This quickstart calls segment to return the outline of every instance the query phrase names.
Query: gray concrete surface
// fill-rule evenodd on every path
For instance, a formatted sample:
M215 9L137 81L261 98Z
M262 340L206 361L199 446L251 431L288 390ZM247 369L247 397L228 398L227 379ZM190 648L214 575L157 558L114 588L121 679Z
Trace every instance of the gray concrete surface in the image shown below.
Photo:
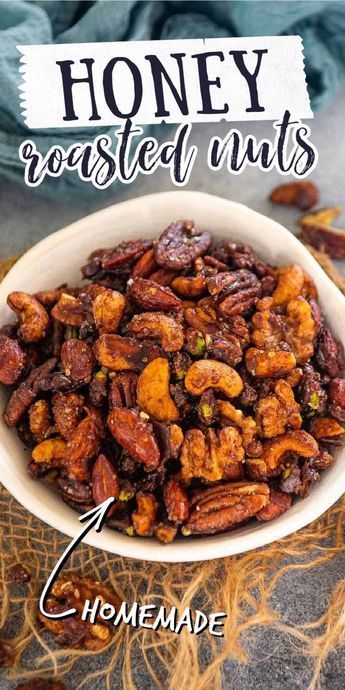
M88 203L83 206L60 204L40 196L39 191L23 188L0 178L0 254L4 257L20 252L49 233L104 205L154 191L171 189L172 185L167 171L160 171L153 176L143 177L132 185L124 187L112 198L104 200L101 194L99 203ZM307 690L311 677L309 661L300 654L299 645L286 636L267 629L259 629L244 640L251 661L245 666L230 659L224 664L224 689L255 690L259 688L274 690ZM292 229L298 214L292 209L273 207L266 198L273 186L282 181L277 172L263 173L255 168L248 168L239 176L232 176L224 172L210 172L202 162L206 146L212 132L225 133L229 127L223 124L215 126L198 126L194 128L193 139L199 146L199 162L195 166L187 189L201 190L246 203L258 211L268 214ZM345 571L345 554L335 556L331 562L312 571L290 572L281 579L272 598L272 606L280 611L284 620L296 622L317 619L326 606L333 588ZM343 87L335 101L315 117L312 127L312 140L319 150L319 162L313 178L320 188L322 205L345 204L344 168L345 163L344 109L345 91ZM320 686L321 690L343 690L345 683L345 651L339 650L328 658L321 675ZM78 664L68 680L68 690L74 690L85 674L85 670L98 667L94 657ZM243 131L251 131L258 136L271 136L271 123L254 123L247 127L242 126ZM134 672L141 690L153 690L152 682L145 674L140 664ZM15 684L8 684L2 675L0 682L0 690L13 690ZM86 690L104 690L98 681L87 686ZM120 684L114 683L112 690L120 688ZM32 662L34 665L34 648L32 648Z

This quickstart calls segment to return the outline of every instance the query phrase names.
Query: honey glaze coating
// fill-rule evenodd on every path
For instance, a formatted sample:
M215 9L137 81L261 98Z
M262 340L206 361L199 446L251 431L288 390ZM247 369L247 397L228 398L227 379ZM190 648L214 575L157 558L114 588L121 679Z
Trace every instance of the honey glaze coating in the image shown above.
M229 240L214 244L210 229L198 228L192 220L176 220L157 239L126 240L117 246L94 251L81 270L88 283L79 289L67 285L31 295L25 292L12 292L7 300L18 321L0 328L0 382L10 390L3 419L32 451L27 470L33 479L54 483L64 502L82 514L112 496L116 499L107 517L107 525L130 536L153 537L168 545L173 539L214 534L234 529L248 520L270 521L290 509L296 496L303 497L334 461L334 449L345 442L345 387L343 351L324 320L313 281L297 264L277 267L267 265L250 247Z

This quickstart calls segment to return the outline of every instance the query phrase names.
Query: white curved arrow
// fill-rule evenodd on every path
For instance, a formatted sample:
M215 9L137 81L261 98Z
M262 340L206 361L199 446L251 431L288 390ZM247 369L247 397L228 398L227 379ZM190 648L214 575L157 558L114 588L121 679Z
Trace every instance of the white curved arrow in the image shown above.
M94 527L96 532L100 532L111 506L115 501L115 497L109 497L108 499L78 518L80 522L88 521L81 531L72 541L63 553L53 569L42 592L39 603L39 610L44 616L50 619L56 619L65 618L73 615L78 611L74 608L58 613L48 613L45 609L45 602L51 587L54 581L70 555L90 530Z

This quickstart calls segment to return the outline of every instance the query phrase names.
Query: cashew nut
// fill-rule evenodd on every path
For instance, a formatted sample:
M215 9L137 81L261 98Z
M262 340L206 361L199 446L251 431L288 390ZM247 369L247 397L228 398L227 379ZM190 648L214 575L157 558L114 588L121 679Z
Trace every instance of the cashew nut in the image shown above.
M137 400L140 408L155 419L159 421L176 421L179 417L179 411L170 394L169 388L170 372L169 362L165 359L160 357L155 359L147 365L140 375L137 387Z
M263 452L259 460L264 461L266 466L268 475L274 475L276 470L279 466L280 461L285 453L290 451L294 452L303 457L311 457L317 455L319 451L317 442L310 434L303 430L294 430L287 432L264 444Z
M62 438L56 437L57 438L47 439L36 445L32 452L32 458L37 463L46 463L53 467L60 467L64 465L64 460L66 452L66 442Z
M230 398L238 396L243 389L243 383L241 378L237 372L230 366L216 360L207 359L194 362L188 370L185 379L185 386L188 392L194 395L201 395L207 388L214 388L221 391Z
M24 341L31 342L36 342L44 338L46 335L49 323L49 317L45 309L34 296L24 292L11 292L7 299L8 306L17 313L20 321L20 334Z
M144 312L134 316L128 326L128 330L134 334L138 339L153 338L160 338L163 349L168 352L177 351L182 348L184 341L183 327L174 319L162 312Z
M126 304L126 297L119 292L109 288L97 295L93 303L93 314L96 325L100 333L115 333L117 330L121 320Z

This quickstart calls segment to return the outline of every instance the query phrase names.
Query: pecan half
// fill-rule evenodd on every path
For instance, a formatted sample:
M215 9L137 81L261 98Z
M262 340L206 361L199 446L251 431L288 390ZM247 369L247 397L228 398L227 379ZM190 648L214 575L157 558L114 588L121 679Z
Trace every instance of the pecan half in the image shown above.
M127 266L138 260L152 244L152 242L148 240L130 240L121 243L113 249L101 250L99 254L102 268L109 271L112 271L117 268ZM92 258L95 258L95 252L92 256Z
M345 410L345 378L336 378L331 381L329 386L328 393L328 398L331 404L335 405L340 407L340 408Z
M316 352L316 358L320 368L327 372L332 378L339 377L342 373L344 369L344 357L342 348L339 342L335 340L328 327L324 326L321 331L318 337Z
M270 488L270 495L269 502L256 514L256 518L261 521L270 521L280 516L290 508L292 504L292 496L276 489Z
M332 258L341 259L345 257L345 231L331 227L331 226L316 223L314 224L305 223L302 219L300 238L306 243L310 245L317 250L323 252Z
M268 485L263 483L239 482L225 484L196 492L190 503L190 514L188 522L182 529L182 533L186 536L193 534L212 534L226 531L234 525L245 521L249 518L254 516L268 503L270 491Z
M130 371L126 371L116 375L111 381L108 398L109 404L109 408L112 409L116 407L135 407L136 403L137 393L138 375Z
M227 273L223 272L207 279L208 288L212 296L216 296L218 305L218 310L220 315L225 318L248 312L254 305L257 301L260 291L260 282L255 274L245 269L240 270Z
M178 270L191 267L195 259L206 252L211 243L211 236L209 232L202 232L195 228L193 221L179 221L172 224L163 232L155 246L155 258L158 265L169 269Z
M6 424L10 427L17 426L26 411L35 400L37 395L46 379L55 367L57 362L56 358L50 358L31 372L25 381L22 382L16 390L14 390L7 403L4 418Z

